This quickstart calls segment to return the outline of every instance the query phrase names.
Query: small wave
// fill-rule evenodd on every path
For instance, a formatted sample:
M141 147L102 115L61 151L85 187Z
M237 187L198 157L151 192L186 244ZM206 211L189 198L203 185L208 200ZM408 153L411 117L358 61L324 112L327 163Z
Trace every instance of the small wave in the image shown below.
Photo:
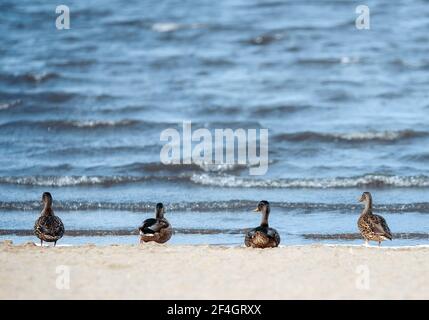
M65 187L68 186L100 186L107 187L115 185L146 182L150 181L165 182L189 182L189 177L180 175L178 176L133 176L125 175L103 176L86 176L81 176L10 176L0 177L0 184L24 185L35 186Z
M235 115L243 111L240 107L234 106L208 106L197 110L198 114L205 115L213 113L219 114L230 115ZM193 108L192 110L193 114L195 111Z
M77 201L67 201L55 200L55 209L62 211L86 211L99 210L120 211L143 212L153 212L156 202L129 202L125 203L119 202L99 202ZM168 212L223 212L240 210L245 211L252 210L255 206L255 201L251 200L230 200L226 201L211 201L189 202L164 203ZM320 212L336 211L345 214L355 214L362 210L362 205L358 203L354 204L342 203L320 203L298 202L278 202L272 201L270 203L273 208L281 208L285 210L298 210ZM390 204L376 204L373 209L378 212L397 213L404 213L408 212L421 213L429 213L429 203L423 201L422 203ZM40 201L13 201L11 202L0 202L0 210L5 211L38 211L42 208Z
M24 102L34 106L38 109L43 106L47 103L64 103L69 102L75 99L85 97L79 93L75 92L55 91L40 91L36 92L30 91L22 91L18 92L14 92L0 91L0 99L8 101L20 101L20 103ZM31 111L34 112L33 108Z
M376 175L370 174L358 177L314 178L316 179L260 179L244 178L223 173L225 171L238 171L240 167L195 167L191 165L188 169L195 169L217 173L216 174L204 173L194 173L190 175L180 174L172 176L161 176L157 175L141 176L118 175L112 176L8 176L0 177L0 184L43 186L59 187L64 186L93 186L91 185L109 186L121 184L138 183L147 181L170 182L192 182L199 185L236 188L318 188L322 189L331 188L355 188L368 187L379 188L386 187L409 188L425 188L429 187L429 177L421 175L419 176L398 176ZM180 167L169 167L167 166L163 168L169 171L182 170ZM162 166L151 168L154 171L163 170Z
M144 177L122 176L31 176L29 177L0 177L0 183L5 184L21 185L42 186L60 187L67 186L84 186L97 185L108 186L116 184L120 184L138 182L144 181L149 179L152 177Z
M420 153L416 154L408 155L401 157L402 160L410 161L421 162L427 163L429 160L429 153Z
M396 176L374 175L368 175L357 177L317 178L319 179L259 179L243 178L229 175L217 176L206 174L194 174L190 179L195 183L203 185L210 186L241 188L319 188L323 189L330 188L351 188L372 187L376 188L387 187L413 188L429 187L429 177L425 176Z
M121 17L117 16L112 19L112 20L105 22L106 25L114 27L116 26L119 27L130 27L147 28L151 26L151 24L148 20L141 18Z
M144 130L148 130L156 128L160 129L175 128L179 130L183 127L181 123L155 122L139 120L125 119L120 120L51 120L39 121L23 120L7 122L0 125L0 128L15 128L22 129L23 127L27 127L31 129L38 128L52 130L60 130L62 129L67 130L78 129L82 130L86 129L133 128L140 128ZM254 121L243 122L233 121L222 121L216 122L192 122L192 126L193 130L200 128L214 129L219 128L229 128L233 129L242 128L260 128L261 126L258 122Z
M107 101L115 99L116 97L106 94L101 94L97 95L91 94L84 94L76 92L70 92L59 90L57 91L40 91L36 92L30 91L22 91L18 93L6 92L0 92L0 99L5 100L21 100L26 103L26 106L32 105L33 107L31 111L32 112L46 109L46 104L54 104L58 110L58 103L66 103L80 99L85 100Z
M322 97L324 101L337 102L346 102L351 100L354 99L353 95L349 92L351 91L343 90L339 90L325 91L322 93Z
M215 67L231 66L235 64L234 62L226 58L201 58L200 60L203 65Z
M18 99L13 101L12 101L8 103L0 103L0 110L6 110L14 107L22 103L22 100Z
M269 8L273 7L284 6L288 5L288 3L284 1L263 1L261 2L256 2L251 4L249 3L250 6L253 6L257 8L265 8L265 7Z
M340 133L324 133L308 131L304 132L287 133L279 134L273 137L277 141L290 141L295 142L306 141L329 142L368 142L372 141L379 142L390 142L427 136L427 132L408 130L403 130L399 131L374 131L362 132Z
M56 91L57 92L43 92L37 93L31 94L33 93L26 94L27 99L35 99L42 102L60 103L64 103L80 97L81 95L77 93Z
M80 121L69 122L65 124L71 126L69 127L86 128L94 128L115 127L127 127L135 125L139 123L139 121L133 120L108 121L95 120L92 120L88 121L84 121L80 122Z
M260 106L256 108L252 112L253 115L258 117L262 116L271 115L282 115L299 112L300 111L308 109L310 107L308 106L302 105L304 106L294 105L279 105L275 106Z
M248 165L234 164L217 164L201 162L194 164L197 166L202 170L206 172L214 172L218 173L229 172L239 172L249 167Z
M402 98L404 95L404 93L399 91L387 91L376 95L377 98L390 99L388 100L398 99Z
M13 74L0 74L0 80L2 80L15 85L22 84L39 84L46 81L53 79L59 78L60 76L58 74L54 73L47 72L44 72L40 73L35 73Z
M404 69L424 70L427 70L429 67L429 61L421 60L422 61L407 60L401 59L397 58L399 59L394 59L390 61L389 62L390 65Z
M121 128L132 127L142 123L142 122L135 120L129 120L107 121L101 120L71 121L59 120L37 121L30 121L25 120L19 121L8 122L1 125L0 128L20 128L24 127L39 128L51 130L56 129L56 130L67 129L89 129L112 128Z
M231 164L215 164L200 162L189 164L166 164L155 162L149 163L145 163L138 162L126 165L114 168L119 169L126 171L136 171L155 172L171 172L175 173L194 172L239 172L247 168L247 165Z
M51 66L63 68L66 67L77 67L79 68L91 66L91 65L96 64L97 61L93 59L81 59L77 60L66 60L50 62L49 65Z
M123 107L113 108L109 108L101 109L100 112L102 113L109 114L128 113L138 112L151 110L153 108L151 108L147 106L125 106Z
M249 40L248 42L253 45L267 45L285 38L286 34L284 33L275 33L271 34L265 34L259 35Z
M152 25L152 30L163 33L164 32L170 32L178 30L180 28L180 24L174 23L156 23Z
M56 156L61 155L61 157L72 156L111 156L115 154L122 154L123 157L125 153L133 154L147 152L159 152L161 146L154 144L150 145L141 146L137 145L111 146L102 146L74 147L54 148L42 149L37 152L37 155ZM110 165L105 167L106 170L111 169ZM86 168L90 170L95 168Z
M173 32L178 30L181 29L198 29L203 27L205 25L197 23L189 24L182 24L171 22L161 22L159 23L154 23L151 27L153 31L161 33Z
M343 64L354 64L360 62L360 58L344 56L343 57L337 58L302 58L297 60L297 64L310 65L308 64L315 65L322 65Z

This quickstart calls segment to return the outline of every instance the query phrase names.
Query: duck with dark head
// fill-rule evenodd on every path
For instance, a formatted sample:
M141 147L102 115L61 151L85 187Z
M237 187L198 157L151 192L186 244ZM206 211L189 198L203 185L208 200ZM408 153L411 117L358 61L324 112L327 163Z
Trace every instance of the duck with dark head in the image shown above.
M253 211L262 213L261 225L251 230L246 234L245 239L245 244L247 247L260 248L268 248L277 247L280 242L280 237L278 232L274 229L269 227L268 219L270 212L270 205L268 201L263 200L259 202L257 208Z
M171 237L173 232L172 228L170 224L164 216L165 212L165 206L161 203L156 204L156 217L152 218L146 219L143 223L139 228L140 239L140 243L148 242L152 241L158 243L164 243L168 241Z
M364 192L358 201L364 203L365 207L360 216L358 220L358 227L365 241L365 245L368 245L368 241L378 241L378 245L380 246L382 241L387 240L392 240L392 234L388 226L386 221L383 217L379 215L373 214L372 209L372 196L370 192Z
M43 241L48 242L54 242L54 247L57 241L62 237L65 231L64 225L59 217L54 215L54 212L52 208L52 202L53 202L51 194L48 192L44 192L42 196L42 202L44 206L40 216L36 221L34 227L34 231L35 235L39 238L41 242L41 246L43 246Z

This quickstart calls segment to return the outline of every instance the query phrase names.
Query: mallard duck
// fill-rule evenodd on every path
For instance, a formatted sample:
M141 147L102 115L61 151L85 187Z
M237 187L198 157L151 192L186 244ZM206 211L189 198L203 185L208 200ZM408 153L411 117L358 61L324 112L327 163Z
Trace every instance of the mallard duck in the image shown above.
M172 234L172 229L170 224L164 217L165 209L163 203L158 203L156 206L156 217L147 219L144 221L141 227L139 227L140 239L140 243L152 241L159 243L165 243L171 238Z
M378 241L378 245L381 246L381 241L388 240L386 239L392 240L392 235L390 230L385 220L382 216L373 214L372 211L372 195L368 192L364 192L358 202L365 202L365 207L358 220L358 227L362 235L365 240L365 245L368 245L368 241Z
M44 192L42 196L42 201L44 205L41 215L36 221L34 227L34 231L35 235L39 238L41 242L41 246L43 245L43 241L50 242L54 242L54 247L57 241L62 237L65 231L64 225L59 217L55 216L52 207L52 195L48 192Z
M278 233L275 229L269 227L268 220L269 215L270 211L270 206L268 201L263 200L259 202L257 207L254 212L262 212L262 218L260 226L253 229L248 232L245 237L245 244L247 247L260 248L269 248L278 246L280 242L280 237Z

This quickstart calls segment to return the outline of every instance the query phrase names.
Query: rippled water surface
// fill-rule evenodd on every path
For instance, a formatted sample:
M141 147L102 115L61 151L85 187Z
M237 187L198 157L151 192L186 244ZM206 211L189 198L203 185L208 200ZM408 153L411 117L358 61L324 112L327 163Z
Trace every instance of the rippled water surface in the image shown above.
M356 221L361 209L357 199L363 190L372 191L376 211L385 216L397 238L390 245L428 244L429 220L429 98L429 3L424 0L367 1L371 14L371 29L358 31L355 27L357 1L344 0L298 1L221 0L217 1L74 1L71 5L71 30L55 30L55 1L1 1L0 44L0 238L19 242L35 240L30 231L40 209L40 198L43 191L49 191L54 195L56 213L63 218L68 231L62 243L136 243L135 227L151 214L157 201L167 204L167 216L176 228L172 243L241 244L245 229L258 225L260 217L250 212L262 197L272 202L271 225L279 230L284 244L323 242L358 243ZM166 165L160 163L160 133L169 127L180 129L184 120L192 121L193 128L269 129L269 170L265 176L250 176L248 166Z

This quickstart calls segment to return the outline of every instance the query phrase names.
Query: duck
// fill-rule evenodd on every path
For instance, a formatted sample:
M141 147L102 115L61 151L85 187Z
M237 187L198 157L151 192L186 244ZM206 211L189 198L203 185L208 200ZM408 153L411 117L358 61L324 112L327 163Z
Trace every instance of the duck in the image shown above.
M57 241L63 237L65 230L64 225L60 218L54 214L52 207L53 200L52 195L48 192L44 192L42 196L42 202L44 206L39 218L36 221L34 227L34 232L36 236L40 239L41 246L43 246L43 241L48 242L54 242L54 246L56 246Z
M378 245L381 246L381 242L385 240L392 240L392 234L385 219L379 215L373 214L372 209L372 196L370 192L364 192L358 201L364 203L365 207L358 220L358 227L362 236L365 241L365 246L367 246L369 241L378 241Z
M161 203L156 203L156 214L155 218L146 219L143 223L139 228L140 239L140 243L150 242L152 241L158 243L165 243L171 238L173 231L171 226L167 219L166 220L164 216L165 212L165 206Z
M270 248L277 247L280 243L280 236L278 232L274 229L269 227L268 220L270 212L270 205L268 201L263 200L258 203L257 208L252 211L262 213L262 218L260 226L250 230L245 237L245 244L247 247L258 248Z

